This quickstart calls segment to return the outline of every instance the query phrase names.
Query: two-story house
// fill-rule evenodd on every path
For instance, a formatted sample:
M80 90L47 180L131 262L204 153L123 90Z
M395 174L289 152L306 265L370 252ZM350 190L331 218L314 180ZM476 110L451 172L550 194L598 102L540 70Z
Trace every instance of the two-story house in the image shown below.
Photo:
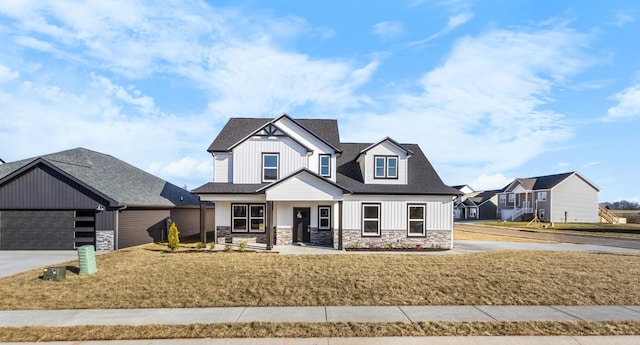
M512 221L517 220L531 220L537 215L538 220L545 222L598 222L599 218L598 214L599 210L598 197L599 188L578 172L570 172L559 174L515 179L498 194L498 213L499 219Z
M294 119L284 114L276 119L258 118L231 118L207 150L213 154L214 168L214 180L194 190L201 200L216 202L216 236L218 241L243 240L265 243L270 250L275 245L301 243L342 248L372 246L386 248L390 246L452 247L453 215L453 199L460 192L445 185L418 146L414 144L401 144L388 137L374 143L341 143L337 121L329 119Z

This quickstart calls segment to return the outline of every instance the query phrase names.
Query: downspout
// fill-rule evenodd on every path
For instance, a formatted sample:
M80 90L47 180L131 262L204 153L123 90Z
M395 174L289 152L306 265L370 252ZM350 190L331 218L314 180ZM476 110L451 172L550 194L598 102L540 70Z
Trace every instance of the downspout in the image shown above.
M114 241L114 250L118 250L119 248L119 220L120 212L126 209L128 205L123 205L117 209L116 212L115 228Z

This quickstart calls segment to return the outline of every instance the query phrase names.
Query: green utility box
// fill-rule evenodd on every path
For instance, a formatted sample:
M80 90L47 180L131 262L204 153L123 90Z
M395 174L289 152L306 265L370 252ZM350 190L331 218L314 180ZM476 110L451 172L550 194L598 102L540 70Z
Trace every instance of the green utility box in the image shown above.
M79 273L82 274L87 274L91 275L97 272L97 268L95 256L95 250L93 245L85 245L77 248L79 265L80 266Z
M65 279L66 277L66 267L49 267L44 269L42 280L52 281L60 281Z

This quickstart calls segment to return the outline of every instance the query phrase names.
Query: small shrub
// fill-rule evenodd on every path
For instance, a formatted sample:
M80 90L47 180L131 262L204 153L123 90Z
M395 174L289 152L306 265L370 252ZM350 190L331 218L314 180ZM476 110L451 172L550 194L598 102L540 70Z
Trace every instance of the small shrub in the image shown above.
M244 251L246 249L247 245L247 241L242 241L239 243L239 247L241 251Z
M387 249L391 250L392 248L393 250L393 243L389 242L388 244L387 242Z
M172 222L170 228L169 227L168 242L168 248L172 250L173 251L179 247L179 242L180 244L179 237L179 232L177 226L175 222Z
M197 242L196 245L196 249L200 250L204 248L206 246L201 242Z
M216 246L215 242L210 242L209 245L210 250L214 250Z
M226 252L230 252L232 249L232 245L228 243L226 245L225 243L224 250Z

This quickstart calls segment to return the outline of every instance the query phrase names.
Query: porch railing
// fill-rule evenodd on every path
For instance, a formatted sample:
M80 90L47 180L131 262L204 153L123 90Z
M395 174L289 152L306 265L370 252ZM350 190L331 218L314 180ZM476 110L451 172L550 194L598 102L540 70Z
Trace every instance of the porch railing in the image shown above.
M521 209L514 209L514 211L511 215L511 221L513 221L517 218L523 215L523 208L519 208Z

